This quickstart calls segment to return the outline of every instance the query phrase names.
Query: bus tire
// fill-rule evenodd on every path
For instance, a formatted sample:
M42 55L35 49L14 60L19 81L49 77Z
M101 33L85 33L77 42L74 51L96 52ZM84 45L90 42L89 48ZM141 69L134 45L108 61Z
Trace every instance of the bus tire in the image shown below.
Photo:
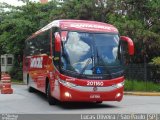
M34 92L34 88L33 88L29 86L28 89L29 92L32 93Z
M104 101L96 101L97 104L100 104Z
M29 85L29 75L27 75L27 82L28 90L31 94L32 93L34 92L34 88Z
M56 99L51 96L50 86L49 82L47 85L47 89L46 94L48 101L49 105L55 105L57 101Z

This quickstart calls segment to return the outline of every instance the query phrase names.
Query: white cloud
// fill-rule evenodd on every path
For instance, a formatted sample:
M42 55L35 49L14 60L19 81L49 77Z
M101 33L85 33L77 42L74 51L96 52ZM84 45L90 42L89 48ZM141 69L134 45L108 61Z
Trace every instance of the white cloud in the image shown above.
M0 0L0 3L3 3L4 2L11 5L18 6L24 5L26 4L21 1L15 0ZM29 1L35 2L39 2L39 0L31 0Z
M18 6L24 5L24 3L20 1L16 0L0 0L1 3L5 2L6 3L11 5Z

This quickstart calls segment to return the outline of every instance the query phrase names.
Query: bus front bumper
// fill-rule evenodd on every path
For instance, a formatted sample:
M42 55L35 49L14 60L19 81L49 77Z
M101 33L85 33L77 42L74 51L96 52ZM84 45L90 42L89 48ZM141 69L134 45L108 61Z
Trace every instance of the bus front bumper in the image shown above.
M59 87L60 91L60 96L59 100L62 101L82 101L86 102L103 101L121 101L123 97L123 95L124 87L122 86L118 88L116 88L113 86L100 87L96 87L92 86L94 87L82 86L78 86L70 88L65 86L61 84L60 85Z

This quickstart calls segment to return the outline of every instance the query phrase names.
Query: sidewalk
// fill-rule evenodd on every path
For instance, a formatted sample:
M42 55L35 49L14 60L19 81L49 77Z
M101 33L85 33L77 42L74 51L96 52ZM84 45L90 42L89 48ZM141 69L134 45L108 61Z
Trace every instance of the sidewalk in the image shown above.
M124 92L124 95L128 95L141 96L160 96L160 92L133 92L135 91L131 92L126 92L128 91Z

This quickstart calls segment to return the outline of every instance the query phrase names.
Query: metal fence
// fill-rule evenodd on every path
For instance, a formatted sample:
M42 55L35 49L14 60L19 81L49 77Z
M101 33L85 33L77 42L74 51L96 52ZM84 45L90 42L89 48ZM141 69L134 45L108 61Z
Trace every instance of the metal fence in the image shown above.
M130 81L129 87L131 87L126 89L129 90L127 89L132 90L134 91L135 89L138 85L134 83L141 83L141 86L139 86L138 90L141 90L141 88L146 88L142 91L155 91L153 90L158 91L156 90L160 91L160 65L143 64L130 64L126 66L125 71L125 78L129 81ZM157 87L158 85L158 88L155 88L153 87ZM151 83L152 85L152 86L150 85Z
M142 64L128 64L130 65L126 66L125 73L126 78L129 79L141 80L146 81L152 81L158 83L160 83L160 64L158 67L158 65Z

